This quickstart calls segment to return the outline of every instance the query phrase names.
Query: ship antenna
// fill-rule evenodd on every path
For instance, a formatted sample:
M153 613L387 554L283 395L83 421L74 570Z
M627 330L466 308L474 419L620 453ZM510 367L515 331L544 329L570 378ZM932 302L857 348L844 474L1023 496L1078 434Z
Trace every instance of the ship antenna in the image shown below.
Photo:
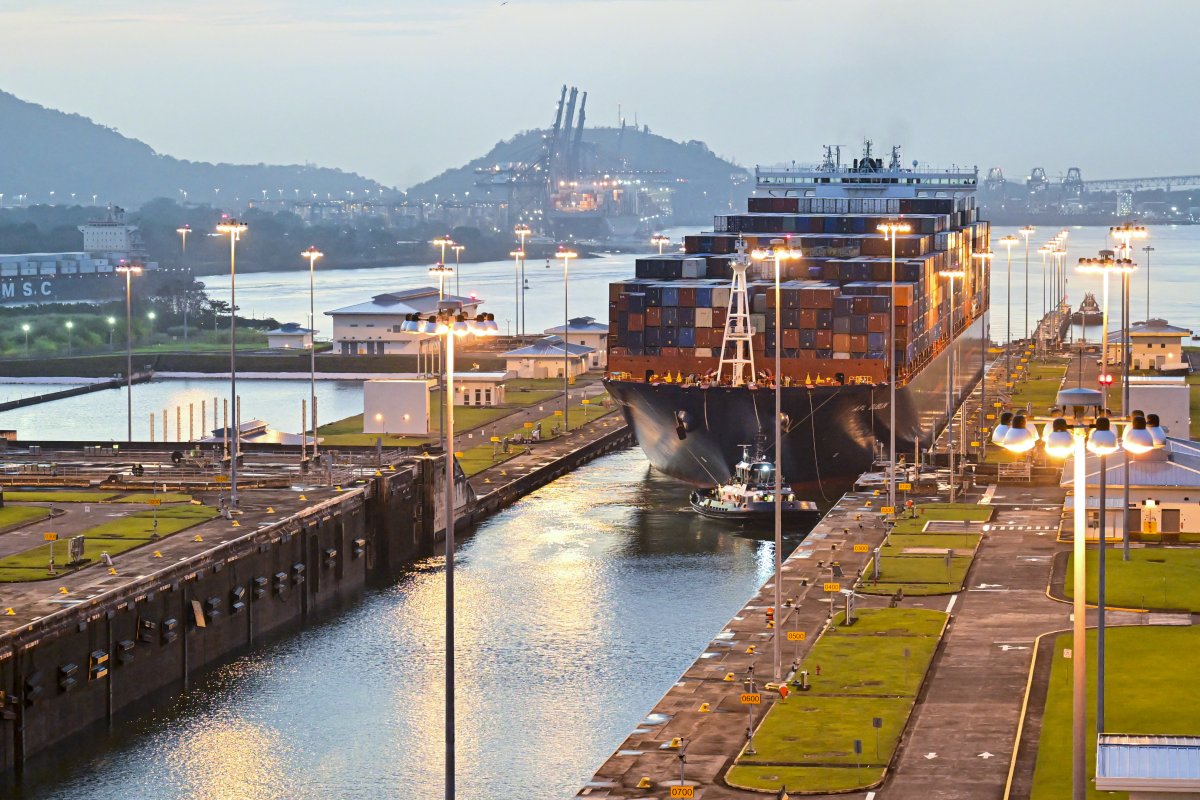
M755 371L752 341L754 331L750 321L746 274L751 262L748 253L748 246L744 238L739 237L736 244L737 257L731 262L733 276L716 382L721 382L726 366L730 368L730 381L732 386L742 386L746 381L746 370L748 366L750 379L754 379Z
M900 171L901 158L900 154L901 148L899 145L894 145L891 149L891 161L889 165L889 171Z

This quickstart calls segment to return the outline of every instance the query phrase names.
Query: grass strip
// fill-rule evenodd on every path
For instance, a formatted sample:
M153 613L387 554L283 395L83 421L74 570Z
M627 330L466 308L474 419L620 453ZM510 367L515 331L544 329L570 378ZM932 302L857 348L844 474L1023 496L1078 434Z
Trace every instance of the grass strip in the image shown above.
M1120 548L1109 548L1106 552L1106 605L1129 608L1172 609L1200 612L1200 548L1133 548L1130 552L1130 561L1124 562ZM1089 549L1087 553L1087 573L1090 577L1086 598L1088 603L1095 605L1098 601L1096 577L1098 569L1098 557L1095 550ZM1074 597L1073 553L1067 564L1064 592L1069 599Z
M946 615L936 610L910 609L864 609L856 613L856 624L840 628L841 614L821 636L801 665L809 672L810 691L792 691L787 698L776 702L756 729L754 740L755 755L741 755L726 775L727 783L739 787L775 792L785 784L789 791L830 792L867 788L879 781L897 746L945 624ZM855 739L862 741L862 755L854 752ZM880 719L880 728L873 727L874 718Z
M50 514L50 509L38 506L6 506L0 508L0 533L5 531L41 519L47 518Z
M159 492L157 493L137 493L125 495L119 498L114 502L123 503L128 503L145 504L150 503L152 499L157 499L163 504L188 503L192 500L191 494L172 492Z
M1200 705L1200 683L1194 680L1195 657L1200 651L1200 627L1108 627L1106 638L1107 689L1105 730L1130 734L1200 735L1200 720L1195 711ZM1072 661L1063 657L1064 650L1072 648L1072 634L1062 634L1054 643L1049 689L1039 739L1031 800L1058 800L1071 796L1072 740ZM1095 775L1095 679L1088 679L1086 747L1088 777ZM1087 631L1088 668L1091 673L1096 662L1095 631ZM1125 797L1122 793L1097 792L1089 778L1086 797L1095 799Z
M4 500L8 502L73 503L106 502L117 496L118 493L112 492L90 491L85 490L77 491L65 490L61 491L47 490L4 490Z

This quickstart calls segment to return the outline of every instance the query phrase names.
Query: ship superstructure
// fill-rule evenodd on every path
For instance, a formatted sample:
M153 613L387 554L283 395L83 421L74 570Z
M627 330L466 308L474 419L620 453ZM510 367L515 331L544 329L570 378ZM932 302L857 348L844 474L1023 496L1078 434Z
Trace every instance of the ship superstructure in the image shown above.
M987 262L971 255L989 250L989 224L978 219L974 195L979 176L974 168L903 167L897 147L886 161L873 155L868 142L862 157L843 164L839 148L829 147L820 165L756 168L756 190L746 212L717 216L712 232L686 237L682 253L638 259L635 280L610 285L609 386L654 464L670 474L693 483L711 485L728 479L739 445L768 429L772 421L775 349L780 346L786 429L781 464L793 483L855 475L871 463L877 442L887 439L889 357L897 361L897 449L910 454L948 412L946 355L953 346L959 355L954 394L961 395L977 379L982 367L989 280ZM780 327L775 326L774 265L748 259L749 251L769 248L781 238L803 255L781 266ZM896 272L893 291L890 242L879 226L900 221L910 229L895 236ZM964 270L966 278L956 282L952 331L948 270ZM893 293L895 297L894 351L889 334Z

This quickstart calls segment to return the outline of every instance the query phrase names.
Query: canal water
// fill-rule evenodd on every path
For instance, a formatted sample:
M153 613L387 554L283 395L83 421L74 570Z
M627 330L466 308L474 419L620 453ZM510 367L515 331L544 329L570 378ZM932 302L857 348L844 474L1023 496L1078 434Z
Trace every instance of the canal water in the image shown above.
M543 488L479 526L461 545L457 563L459 799L547 799L572 797L768 576L773 568L773 545L690 513L685 487L654 472L638 449L629 449L604 457ZM100 733L90 744L60 749L53 766L27 775L15 797L41 800L153 798L223 799L430 798L442 796L443 560L433 557L418 564L390 588L371 592L348 612L230 663L178 701L109 738Z

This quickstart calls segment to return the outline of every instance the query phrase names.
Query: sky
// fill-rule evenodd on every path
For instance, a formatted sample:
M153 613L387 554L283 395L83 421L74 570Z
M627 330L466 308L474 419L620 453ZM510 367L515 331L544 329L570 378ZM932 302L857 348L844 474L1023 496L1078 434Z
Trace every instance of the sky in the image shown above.
M818 160L821 144L844 144L854 154L868 135L881 150L900 143L905 161L1002 167L1010 180L1042 165L1052 177L1081 166L1085 179L1200 173L1193 133L1200 125L1200 76L1194 42L1200 6L1191 0L1042 0L432 0L242 0L236 4L173 0L0 0L0 88L28 101L89 117L177 158L223 162L310 163L347 169L401 189L478 156L520 130L549 126L562 83L588 91L588 125L615 125L620 114L670 138L704 140L716 153L745 165Z

